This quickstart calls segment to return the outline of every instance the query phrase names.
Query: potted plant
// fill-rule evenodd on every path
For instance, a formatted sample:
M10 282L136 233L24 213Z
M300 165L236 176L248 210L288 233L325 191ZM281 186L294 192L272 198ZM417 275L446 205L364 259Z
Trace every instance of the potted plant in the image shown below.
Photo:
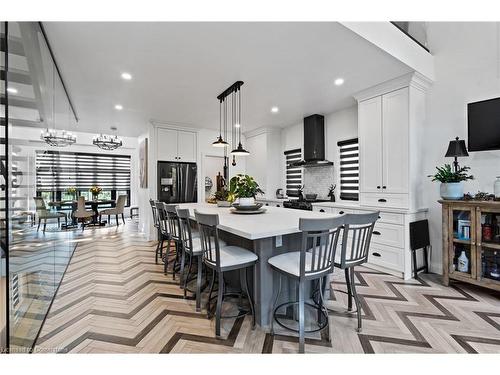
M224 188L221 189L215 192L214 197L216 201L218 207L230 207L231 205L230 194L228 190Z
M97 200L98 198L98 196L102 190L102 188L96 185L95 185L90 188L91 195L92 193L92 198L93 200Z
M468 174L470 167L465 166L453 171L451 165L446 164L442 167L436 167L437 173L433 175L429 175L428 177L432 177L432 181L437 181L441 182L440 189L440 194L443 199L451 200L456 199L462 199L464 190L463 185L463 181L475 179L473 176Z
M239 199L239 204L242 206L252 206L255 202L255 197L257 193L263 194L264 192L260 188L258 183L249 175L238 174L230 179L230 186L229 193L234 195L234 197Z

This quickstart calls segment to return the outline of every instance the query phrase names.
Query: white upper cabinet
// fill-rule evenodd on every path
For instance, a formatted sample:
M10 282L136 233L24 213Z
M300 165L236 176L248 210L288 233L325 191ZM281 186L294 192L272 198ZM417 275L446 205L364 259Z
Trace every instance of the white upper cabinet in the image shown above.
M409 189L409 126L408 122L409 116L409 105L408 88L405 88L386 94L382 96L382 140L383 149L382 153L383 157L382 164L382 191L389 193L408 193Z
M196 162L196 133L184 131L178 131L178 160L182 162Z
M196 162L196 134L197 133L172 129L158 128L157 131L157 150L158 160L163 161L186 162Z
M360 205L408 209L421 208L421 193L418 188L418 183L422 178L421 152L423 140L421 134L425 121L425 92L430 82L417 73L411 73L368 89L356 95L358 102L358 127L360 150Z
M382 185L382 98L379 96L374 98L363 101L359 103L358 112L358 127L360 146L360 192L379 192Z

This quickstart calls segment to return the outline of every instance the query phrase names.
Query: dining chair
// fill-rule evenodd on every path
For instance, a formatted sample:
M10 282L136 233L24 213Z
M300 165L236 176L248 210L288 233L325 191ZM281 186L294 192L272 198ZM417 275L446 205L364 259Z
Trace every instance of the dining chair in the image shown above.
M99 213L99 223L101 220L102 215L107 215L108 217L108 224L110 224L110 217L111 215L115 215L116 226L119 226L119 220L118 218L120 214L122 219L124 225L125 224L124 213L124 209L127 199L127 195L119 195L117 199L115 207L101 210Z
M66 213L57 211L51 211L47 209L44 199L41 197L33 197L35 202L36 212L36 216L38 216L38 221L37 232L39 231L42 219L44 221L43 232L45 233L48 218L49 219L58 219L58 228L60 225L60 219L63 218L65 219L65 223L67 224L67 217Z
M361 310L361 306L356 289L354 267L361 265L367 262L368 258L372 235L375 224L379 217L379 212L363 214L348 214L344 215L344 225L342 233L342 241L340 257L339 261L334 262L336 267L344 270L348 297L348 311L352 311L352 299L354 299L356 306L357 320L358 322L357 331L361 332L362 325Z
M326 328L328 340L330 341L328 312L324 306L323 300L323 291L320 290L321 305L317 306L305 301L305 284L317 280L321 290L323 283L323 278L334 272L334 259L340 232L344 223L344 216L327 218L299 218L299 228L302 233L302 239L300 251L293 251L274 256L268 259L268 263L278 274L279 279L271 315L271 335L274 335L274 322L278 323L281 327L299 333L299 353L304 353L305 347L305 333L316 332ZM277 305L281 292L282 276L298 281L298 301L290 301ZM298 329L289 327L278 318L278 310L283 307L294 306L298 306ZM318 328L305 331L305 305L318 310Z
M78 199L77 204L77 208L75 212L73 212L73 216L77 221L81 221L82 225L82 230L83 232L87 221L92 220L95 214L96 213L92 210L87 210L85 204L85 197L81 195Z
M210 306L216 275L218 275L218 286L216 312L215 316L216 322L215 332L217 337L220 337L221 329L221 318L231 318L221 316L223 302L225 297L234 295L234 293L225 293L224 272L239 270L241 292L237 295L241 297L245 296L249 303L250 307L250 311L240 313L236 316L241 316L250 312L252 315L252 328L255 328L255 313L253 301L248 287L247 278L247 268L255 265L258 260L257 254L243 248L236 246L221 246L218 230L219 220L218 214L212 214L202 213L195 210L195 217L198 224L202 251L202 258L205 265L212 270L212 276L207 304L207 315L210 316Z

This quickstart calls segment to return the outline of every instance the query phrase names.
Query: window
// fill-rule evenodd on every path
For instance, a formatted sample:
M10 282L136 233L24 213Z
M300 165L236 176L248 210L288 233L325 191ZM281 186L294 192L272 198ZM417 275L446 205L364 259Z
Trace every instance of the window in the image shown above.
M345 200L359 200L359 147L358 138L338 142L340 158L340 199Z
M290 165L301 160L301 149L292 149L284 152L286 165L286 195L290 197L298 197L298 190L302 185L302 167L297 167Z
M52 198L49 200L64 200L73 198L65 191L70 187L76 187L77 195L84 196L87 200L91 199L90 188L94 185L101 187L102 191L99 195L99 199L116 199L118 193L127 195L127 205L130 205L130 156L120 155L110 155L53 151L36 151L36 183L37 195Z

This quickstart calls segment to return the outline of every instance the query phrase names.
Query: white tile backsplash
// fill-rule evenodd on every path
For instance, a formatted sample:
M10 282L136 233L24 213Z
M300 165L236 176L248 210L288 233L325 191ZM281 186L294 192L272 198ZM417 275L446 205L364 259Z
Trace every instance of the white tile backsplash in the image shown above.
M335 184L334 170L334 166L332 164L331 166L311 167L303 169L303 174L304 194L318 194L317 199L329 199L328 194L329 189L332 184Z

